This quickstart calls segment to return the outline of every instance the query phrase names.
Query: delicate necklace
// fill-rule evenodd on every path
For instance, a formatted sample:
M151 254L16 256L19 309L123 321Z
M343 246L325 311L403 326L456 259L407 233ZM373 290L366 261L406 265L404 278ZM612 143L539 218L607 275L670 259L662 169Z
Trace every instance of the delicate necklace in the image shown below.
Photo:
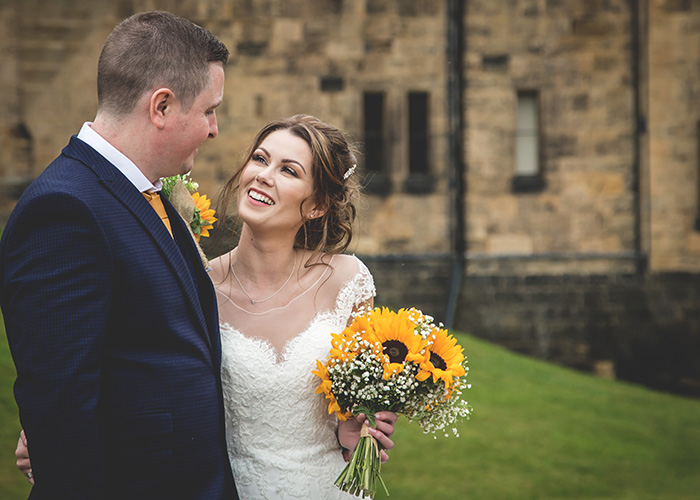
M235 278L241 289L251 302L253 304L264 302L272 298L280 292L286 285L290 280L294 272L296 266L297 256L295 250L294 255L294 261L292 269L290 274L287 279L278 290L271 295L263 299L258 300L254 300L244 288L236 273L234 267L230 262L230 268Z

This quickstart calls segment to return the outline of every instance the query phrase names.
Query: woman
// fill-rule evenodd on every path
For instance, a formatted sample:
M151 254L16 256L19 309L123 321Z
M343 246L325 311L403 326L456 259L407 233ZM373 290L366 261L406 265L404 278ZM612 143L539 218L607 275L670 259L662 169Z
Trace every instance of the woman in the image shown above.
M227 208L235 202L242 226L237 247L213 261L211 275L218 297L222 342L222 378L226 417L228 452L241 499L303 498L310 499L354 498L336 488L333 483L359 439L360 427L367 422L364 416L339 424L328 412L323 396L313 393L319 382L312 373L317 359L324 360L330 351L330 333L341 331L352 319L353 314L373 306L374 286L369 270L355 257L341 254L350 244L356 210L352 199L357 191L357 180L352 175L357 162L340 130L305 114L267 124L257 135L243 163L224 186L218 218L226 220ZM390 449L396 414L379 412L376 429L370 430L384 449ZM27 470L26 443L21 438L18 447L18 466ZM383 449L382 460L389 459Z

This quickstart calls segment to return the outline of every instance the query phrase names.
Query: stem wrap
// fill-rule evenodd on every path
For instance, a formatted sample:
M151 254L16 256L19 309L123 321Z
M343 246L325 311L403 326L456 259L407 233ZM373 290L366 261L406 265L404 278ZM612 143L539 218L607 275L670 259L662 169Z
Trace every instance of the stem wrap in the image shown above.
M355 449L349 462L343 471L337 479L335 483L341 490L363 498L368 497L373 499L376 493L377 485L377 480L381 483L388 497L389 495L388 491L380 475L381 464L379 443L369 432L369 427L363 424L360 434L360 439Z

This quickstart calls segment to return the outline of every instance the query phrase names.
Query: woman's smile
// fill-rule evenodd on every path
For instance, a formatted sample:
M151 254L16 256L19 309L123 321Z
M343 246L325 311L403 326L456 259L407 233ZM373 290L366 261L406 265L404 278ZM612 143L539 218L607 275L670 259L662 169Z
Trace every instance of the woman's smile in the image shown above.
M248 193L249 198L257 205L260 204L267 206L275 205L275 202L268 196L264 193L253 188L251 188Z

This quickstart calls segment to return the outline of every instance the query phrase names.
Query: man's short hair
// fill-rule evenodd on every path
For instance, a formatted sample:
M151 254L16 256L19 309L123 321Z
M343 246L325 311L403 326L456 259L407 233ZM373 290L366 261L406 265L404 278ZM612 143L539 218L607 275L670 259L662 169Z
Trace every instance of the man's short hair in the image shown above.
M161 87L171 88L187 111L195 99L208 85L210 76L209 63L216 62L227 63L229 52L225 45L210 32L188 20L167 12L154 11L136 14L126 19L115 28L106 41L99 59L97 84L99 109L118 115L123 115L132 111L144 92Z

